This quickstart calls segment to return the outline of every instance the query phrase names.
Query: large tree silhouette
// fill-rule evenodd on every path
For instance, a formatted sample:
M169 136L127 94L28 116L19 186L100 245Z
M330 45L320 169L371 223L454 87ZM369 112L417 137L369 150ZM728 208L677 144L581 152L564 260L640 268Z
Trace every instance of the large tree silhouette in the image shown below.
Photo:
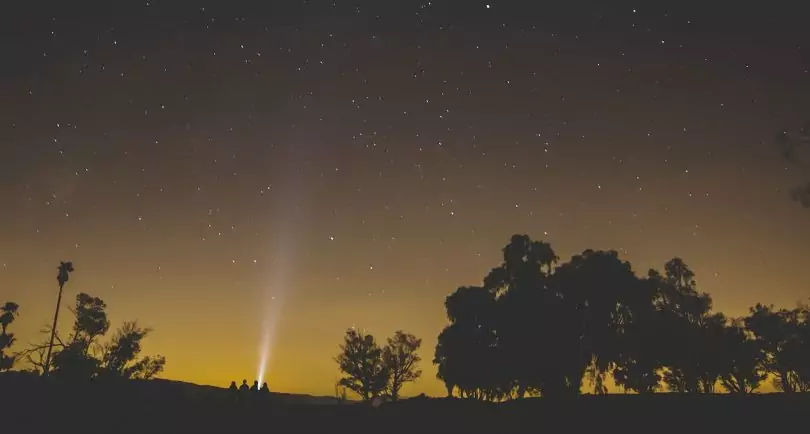
M341 351L335 358L344 377L339 380L339 384L359 395L363 401L368 401L384 392L388 386L389 375L382 357L382 350L378 345L373 337L355 329L348 329L344 336L344 341L340 346Z
M662 284L662 279L660 274L654 270L650 270L647 277L640 281L639 290L633 293L637 298L633 304L632 321L624 325L623 332L617 336L617 345L621 348L612 373L615 384L622 388L642 394L654 393L662 387L661 381L663 380L661 373L664 366L668 341L662 337L668 335L666 315L655 303L659 296L659 291Z
M438 373L451 395L455 389L463 396L492 400L520 397L536 392L549 397L559 397L579 394L587 371L596 391L605 392L604 377L620 363L627 367L635 367L637 363L631 358L628 334L632 333L634 321L641 321L644 312L651 318L652 297L650 290L634 274L629 263L620 260L616 252L587 251L556 267L558 258L549 244L531 240L527 235L515 235L503 250L503 263L488 274L482 287L462 287L446 298L445 305L449 324L439 336L434 363L438 364Z
M521 397L545 389L548 394L554 380L550 375L560 367L547 354L549 350L562 341L562 336L556 332L560 320L565 319L558 316L563 301L553 286L550 277L554 266L559 259L549 244L533 240L525 235L515 235L502 250L503 262L484 278L484 287L497 302L491 303L491 308L496 311L487 325L488 329L496 330L495 345L486 349L489 355L490 364L497 365L490 372L501 374L499 379L493 379L494 383L500 386L500 395Z
M682 259L674 258L664 265L665 274L659 279L659 292L656 300L657 308L662 311L662 319L667 334L668 344L664 349L664 361L667 368L664 374L664 380L671 391L686 393L712 393L720 373L718 354L715 350L726 318L712 314L712 300L709 294L697 292L694 274Z
M740 320L735 320L725 328L724 341L721 349L725 354L725 364L720 380L723 387L730 393L745 395L750 394L757 390L768 374L765 369L762 344L753 337L751 332L745 329L744 323Z
M638 304L644 302L643 287L633 272L629 263L619 259L616 251L597 251L588 250L576 256L556 269L553 279L564 299L561 324L564 330L570 334L563 348L569 348L571 364L565 378L568 394L579 394L584 373L589 372L597 393L604 393L603 377L621 360L623 336L634 321L633 311L639 309Z

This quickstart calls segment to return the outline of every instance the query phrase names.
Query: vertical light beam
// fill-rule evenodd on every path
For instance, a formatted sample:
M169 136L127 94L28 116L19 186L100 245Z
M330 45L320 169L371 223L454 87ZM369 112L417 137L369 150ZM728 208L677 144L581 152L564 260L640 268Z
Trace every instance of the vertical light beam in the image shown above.
M259 346L259 361L257 371L257 378L261 386L267 378L268 370L272 361L272 352L274 347L278 324L282 310L285 293L285 276L282 274L285 267L280 265L273 268L275 275L274 282L265 294L265 301L263 302L261 332Z

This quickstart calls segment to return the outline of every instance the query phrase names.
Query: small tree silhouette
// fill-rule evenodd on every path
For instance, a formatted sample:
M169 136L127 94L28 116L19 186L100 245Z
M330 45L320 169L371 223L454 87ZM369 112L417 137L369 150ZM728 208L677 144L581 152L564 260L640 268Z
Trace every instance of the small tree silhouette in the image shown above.
M152 329L139 327L136 322L125 322L116 332L111 341L104 346L101 362L101 370L104 375L127 379L151 379L161 372L165 364L165 358L161 356L151 357L146 357L140 360L136 360L141 351L141 341L150 333Z
M348 329L344 337L344 343L340 345L341 353L333 359L338 363L340 371L346 375L339 380L339 384L359 395L363 401L368 401L384 392L388 386L389 374L382 358L382 351L372 335L368 335L354 329Z
M13 333L8 333L7 330L8 326L13 322L18 314L19 305L13 302L6 302L4 305L0 306L0 372L10 370L13 366L16 360L16 356L12 355L6 355L5 350L10 348L15 343L15 338Z
M6 302L4 305L0 306L0 333L6 334L7 329L8 325L12 323L19 314L18 310L20 306L16 303L12 302Z
M75 271L75 270L71 261L60 262L57 278L59 289L55 312L52 326L51 327L51 334L48 346L47 353L43 366L43 375L46 376L49 374L49 370L51 366L51 359L58 319L64 285L68 282L71 273Z
M85 293L80 293L76 296L75 307L72 311L75 317L71 335L60 351L54 354L52 367L60 376L75 378L91 378L96 374L101 363L95 356L95 352L99 352L101 348L97 341L100 337L104 336L111 326L106 313L106 303L100 298L91 296Z
M75 311L74 310L75 317L71 342L82 346L86 354L91 346L96 343L97 338L105 335L109 329L110 323L106 311L106 303L101 299L97 297L93 297L85 293L79 293L76 298Z
M418 367L421 358L417 353L422 341L415 336L404 332L400 330L396 332L392 338L388 338L388 345L384 348L382 357L384 365L390 376L389 387L389 393L392 400L395 401L399 399L399 393L403 385L408 382L414 382L421 376L422 372Z
M777 389L787 393L802 392L810 392L810 313L805 305L792 310L781 309L776 311L773 306L758 304L752 308L749 316L744 319L746 327L752 332L763 351L763 366L774 378L774 385Z

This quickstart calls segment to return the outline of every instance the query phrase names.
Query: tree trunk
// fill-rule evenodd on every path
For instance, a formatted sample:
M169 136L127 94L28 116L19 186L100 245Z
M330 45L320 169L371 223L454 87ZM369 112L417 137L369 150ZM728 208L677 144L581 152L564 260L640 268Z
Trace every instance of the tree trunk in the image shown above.
M785 370L779 371L779 379L782 386L783 392L787 393L791 393L795 392L794 386L791 380L789 371Z
M43 370L43 376L49 376L50 363L52 354L52 350L54 342L56 329L63 291L64 282L60 281L59 286L59 290L57 302L54 317L48 349Z

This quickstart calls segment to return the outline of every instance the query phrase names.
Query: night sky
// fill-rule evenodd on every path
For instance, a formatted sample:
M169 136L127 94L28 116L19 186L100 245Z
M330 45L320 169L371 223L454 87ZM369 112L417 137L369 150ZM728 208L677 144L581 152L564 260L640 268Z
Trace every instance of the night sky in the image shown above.
M778 131L798 128L810 118L810 30L800 7L651 6L647 2L602 4L531 1L343 1L201 2L172 2L155 0L53 5L48 2L20 2L0 18L0 298L21 304L15 350L42 339L37 331L52 320L59 260L72 260L77 268L64 292L67 306L80 290L105 299L114 328L131 318L155 329L143 351L168 357L164 378L225 386L232 380L255 379L262 341L270 340L269 384L272 390L330 395L339 373L333 360L346 327L357 326L383 339L399 328L423 338L424 377L404 393L445 394L431 363L437 335L445 323L443 298L458 286L479 284L515 232L550 242L564 260L587 248L617 250L641 274L679 255L696 271L699 288L714 295L716 309L739 316L759 300L788 308L810 294L810 211L790 199L789 191L810 173L781 159L775 141ZM64 309L60 325L65 334L72 319Z

